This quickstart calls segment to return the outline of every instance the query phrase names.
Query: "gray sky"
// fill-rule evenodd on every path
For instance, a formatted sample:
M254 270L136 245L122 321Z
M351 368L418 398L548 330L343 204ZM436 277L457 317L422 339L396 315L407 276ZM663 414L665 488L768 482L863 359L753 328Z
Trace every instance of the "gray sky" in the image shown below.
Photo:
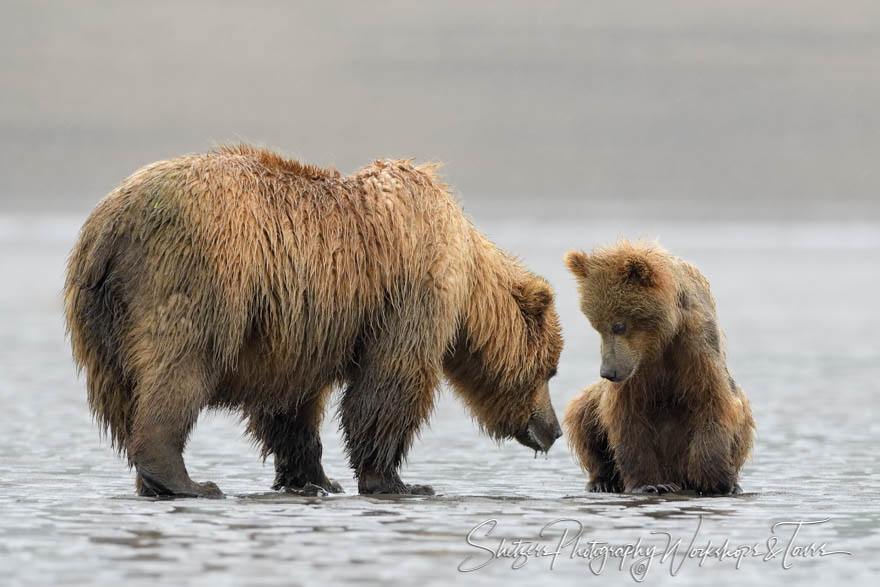
M879 218L877 157L880 152L880 2L737 1L733 2L383 2L46 2L6 0L0 8L0 211L86 211L118 182L143 164L241 139L267 145L314 163L335 165L345 174L382 155L444 160L446 177L476 215L651 216L716 219Z

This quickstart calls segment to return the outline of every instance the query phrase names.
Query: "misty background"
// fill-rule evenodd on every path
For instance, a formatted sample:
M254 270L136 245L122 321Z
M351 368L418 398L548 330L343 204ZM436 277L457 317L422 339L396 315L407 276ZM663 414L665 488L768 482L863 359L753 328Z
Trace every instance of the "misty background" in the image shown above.
M880 128L880 4L869 0L833 3L817 1L655 2L415 2L53 2L4 0L0 9L0 196L4 211L87 211L118 182L144 164L228 142L249 141L348 173L381 156L445 161L444 173L473 215L524 214L547 217L632 216L710 219L866 218L878 216Z

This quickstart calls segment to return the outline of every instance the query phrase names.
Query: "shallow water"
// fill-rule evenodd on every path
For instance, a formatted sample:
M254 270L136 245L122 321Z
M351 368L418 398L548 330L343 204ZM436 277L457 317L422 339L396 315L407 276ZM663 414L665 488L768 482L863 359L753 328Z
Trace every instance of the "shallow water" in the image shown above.
M83 380L77 380L64 334L59 299L65 258L84 215L52 218L0 216L0 380L0 584L128 584L279 584L395 581L420 584L513 582L551 579L582 583L601 573L603 581L630 584L642 572L653 582L681 585L851 581L862 584L880 573L880 470L876 455L880 432L875 413L880 402L876 260L880 254L880 224L685 224L633 221L530 225L516 219L478 218L478 224L499 244L517 253L555 285L567 344L552 391L557 412L598 373L598 340L576 308L573 285L561 266L561 254L570 246L590 247L619 235L661 235L666 246L698 265L710 279L727 336L731 370L751 399L758 426L754 457L741 474L745 495L719 498L584 495L584 479L563 441L542 458L512 442L500 446L484 437L449 392L441 392L435 413L413 449L402 477L407 481L433 484L439 495L428 498L359 497L341 451L335 419L329 413L324 429L325 467L350 493L332 497L301 497L267 491L273 476L271 462L263 464L234 416L204 414L185 455L193 478L215 480L229 496L223 501L142 499L134 496L132 472L101 442L88 414ZM735 559L681 559L693 535L695 547L754 545L765 553L773 523L828 520L802 529L795 542L801 546L826 543L825 551L849 551L852 555L745 557L737 571ZM536 541L552 551L566 528L569 537L582 527L581 556L591 540L618 546L636 543L659 550L647 568L633 557L586 560L568 546L553 563L550 556L488 560L499 539ZM659 560L667 538L683 541L674 559ZM468 545L467 534L489 519L498 521L490 537L483 526ZM793 528L782 526L774 552L785 547ZM538 536L546 523L565 520ZM473 573L458 570L489 563Z

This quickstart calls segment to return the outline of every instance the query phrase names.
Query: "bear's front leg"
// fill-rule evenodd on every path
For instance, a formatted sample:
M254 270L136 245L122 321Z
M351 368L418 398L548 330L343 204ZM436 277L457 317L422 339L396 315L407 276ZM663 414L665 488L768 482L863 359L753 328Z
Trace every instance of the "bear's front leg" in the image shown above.
M249 414L248 430L262 445L262 454L264 458L274 454L276 475L272 488L276 490L282 489L309 494L324 492L331 493L344 493L342 486L337 482L327 477L322 466L322 445L320 437L320 427L323 417L325 404L330 392L329 386L312 395L308 395L295 409L284 413L273 413L259 412Z
M341 424L350 461L358 480L359 494L389 494L434 495L431 486L407 484L400 479L398 470L420 425L425 421L433 406L433 397L437 379L430 369L420 367L399 358L393 366L396 370L388 371L393 365L372 363L362 359L360 371L345 390L341 403ZM405 369L403 374L396 369Z
M628 413L617 414L617 418L609 432L609 442L614 448L615 457L625 493L659 495L681 491L680 479L669 478L669 455L659 454L656 448L658 444L653 427L639 417Z
M743 492L737 482L737 468L733 462L733 433L720 423L709 421L695 432L688 449L687 486L702 495L725 495Z
M573 399L567 406L563 423L570 446L575 453L581 466L589 472L589 480L586 487L586 492L604 492L613 493L623 491L623 484L618 471L614 455L609 444L606 430L601 421L598 409L601 395L601 386L597 384L584 389L580 396Z

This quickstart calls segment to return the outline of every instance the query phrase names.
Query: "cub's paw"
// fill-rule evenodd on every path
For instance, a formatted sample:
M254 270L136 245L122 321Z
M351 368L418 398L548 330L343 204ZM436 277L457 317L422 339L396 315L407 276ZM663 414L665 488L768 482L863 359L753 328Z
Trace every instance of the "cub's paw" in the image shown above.
M737 482L727 479L708 486L699 488L698 493L702 496L721 496L742 493L742 489Z
M634 488L629 492L635 494L660 495L674 493L681 491L681 486L674 483L665 483L667 484L643 485Z

